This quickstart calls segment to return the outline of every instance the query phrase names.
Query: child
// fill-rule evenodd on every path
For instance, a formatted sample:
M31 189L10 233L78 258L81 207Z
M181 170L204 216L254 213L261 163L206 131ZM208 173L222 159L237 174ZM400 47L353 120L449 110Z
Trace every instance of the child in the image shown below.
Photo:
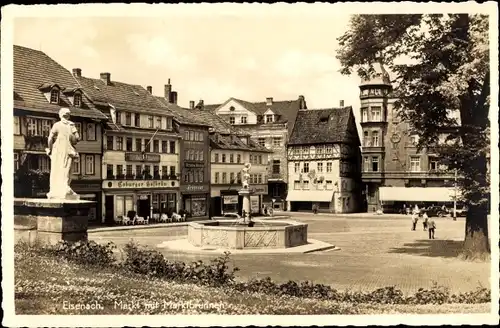
M423 227L424 231L426 231L428 226L428 216L426 212L424 210L423 217Z
M435 221L433 220L432 220L428 223L429 239L435 239L434 236L435 231L436 227Z

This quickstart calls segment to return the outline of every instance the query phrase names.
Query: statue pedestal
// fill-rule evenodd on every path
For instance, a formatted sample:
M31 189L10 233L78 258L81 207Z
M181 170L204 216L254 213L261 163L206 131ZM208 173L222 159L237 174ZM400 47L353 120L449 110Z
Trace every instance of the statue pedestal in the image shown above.
M244 218L245 222L251 221L250 220L251 209L250 196L254 193L247 189L241 189L238 193L243 199L242 209L244 212L245 213Z
M60 241L74 242L87 239L88 217L91 205L96 202L81 200L37 199L33 198L16 198L14 201L14 224L19 227L28 226L36 227L36 240L50 244L54 244Z

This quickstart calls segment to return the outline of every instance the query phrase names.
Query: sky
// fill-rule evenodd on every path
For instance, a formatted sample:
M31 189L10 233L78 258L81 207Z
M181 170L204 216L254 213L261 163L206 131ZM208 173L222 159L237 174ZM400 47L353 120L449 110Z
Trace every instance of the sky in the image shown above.
M232 97L254 102L263 101L269 96L277 100L293 100L304 94L309 108L325 108L338 106L341 99L348 106L353 106L357 116L359 107L359 79L356 75L344 76L339 73L340 63L335 57L338 46L336 39L346 31L349 15L285 15L245 15L242 11L228 14L198 15L168 15L157 17L76 17L56 18L52 17L18 18L14 19L14 44L41 50L68 69L81 68L84 76L98 78L101 72L110 72L112 80L152 87L155 95L162 96L165 85L170 77L174 90L178 92L178 104L187 108L190 100L198 101L202 98L206 104L219 104Z

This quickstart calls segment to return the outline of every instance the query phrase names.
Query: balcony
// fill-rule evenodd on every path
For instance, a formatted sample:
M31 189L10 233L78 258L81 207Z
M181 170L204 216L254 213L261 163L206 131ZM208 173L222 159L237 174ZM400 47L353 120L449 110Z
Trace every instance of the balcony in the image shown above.
M431 180L435 179L454 180L454 173L452 172L440 170L431 170L427 171L414 172L408 171L395 171L373 172L362 172L362 179L366 181L380 181L387 178L394 179L403 179L407 180L412 179ZM459 176L458 179L462 179Z
M131 175L116 175L108 174L106 178L106 180L124 180L128 181L133 180L178 180L179 178L180 177L176 174L172 175L153 175L146 173L147 174Z

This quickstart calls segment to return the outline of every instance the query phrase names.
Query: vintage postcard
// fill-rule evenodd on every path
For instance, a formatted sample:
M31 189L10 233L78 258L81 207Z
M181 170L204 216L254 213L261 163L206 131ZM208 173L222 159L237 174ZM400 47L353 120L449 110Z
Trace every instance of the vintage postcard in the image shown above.
M2 6L1 38L2 288L5 326L98 327L143 326L393 325L498 324L498 205L498 13L496 3L419 4L410 2L378 3L361 2L332 4L106 4Z

